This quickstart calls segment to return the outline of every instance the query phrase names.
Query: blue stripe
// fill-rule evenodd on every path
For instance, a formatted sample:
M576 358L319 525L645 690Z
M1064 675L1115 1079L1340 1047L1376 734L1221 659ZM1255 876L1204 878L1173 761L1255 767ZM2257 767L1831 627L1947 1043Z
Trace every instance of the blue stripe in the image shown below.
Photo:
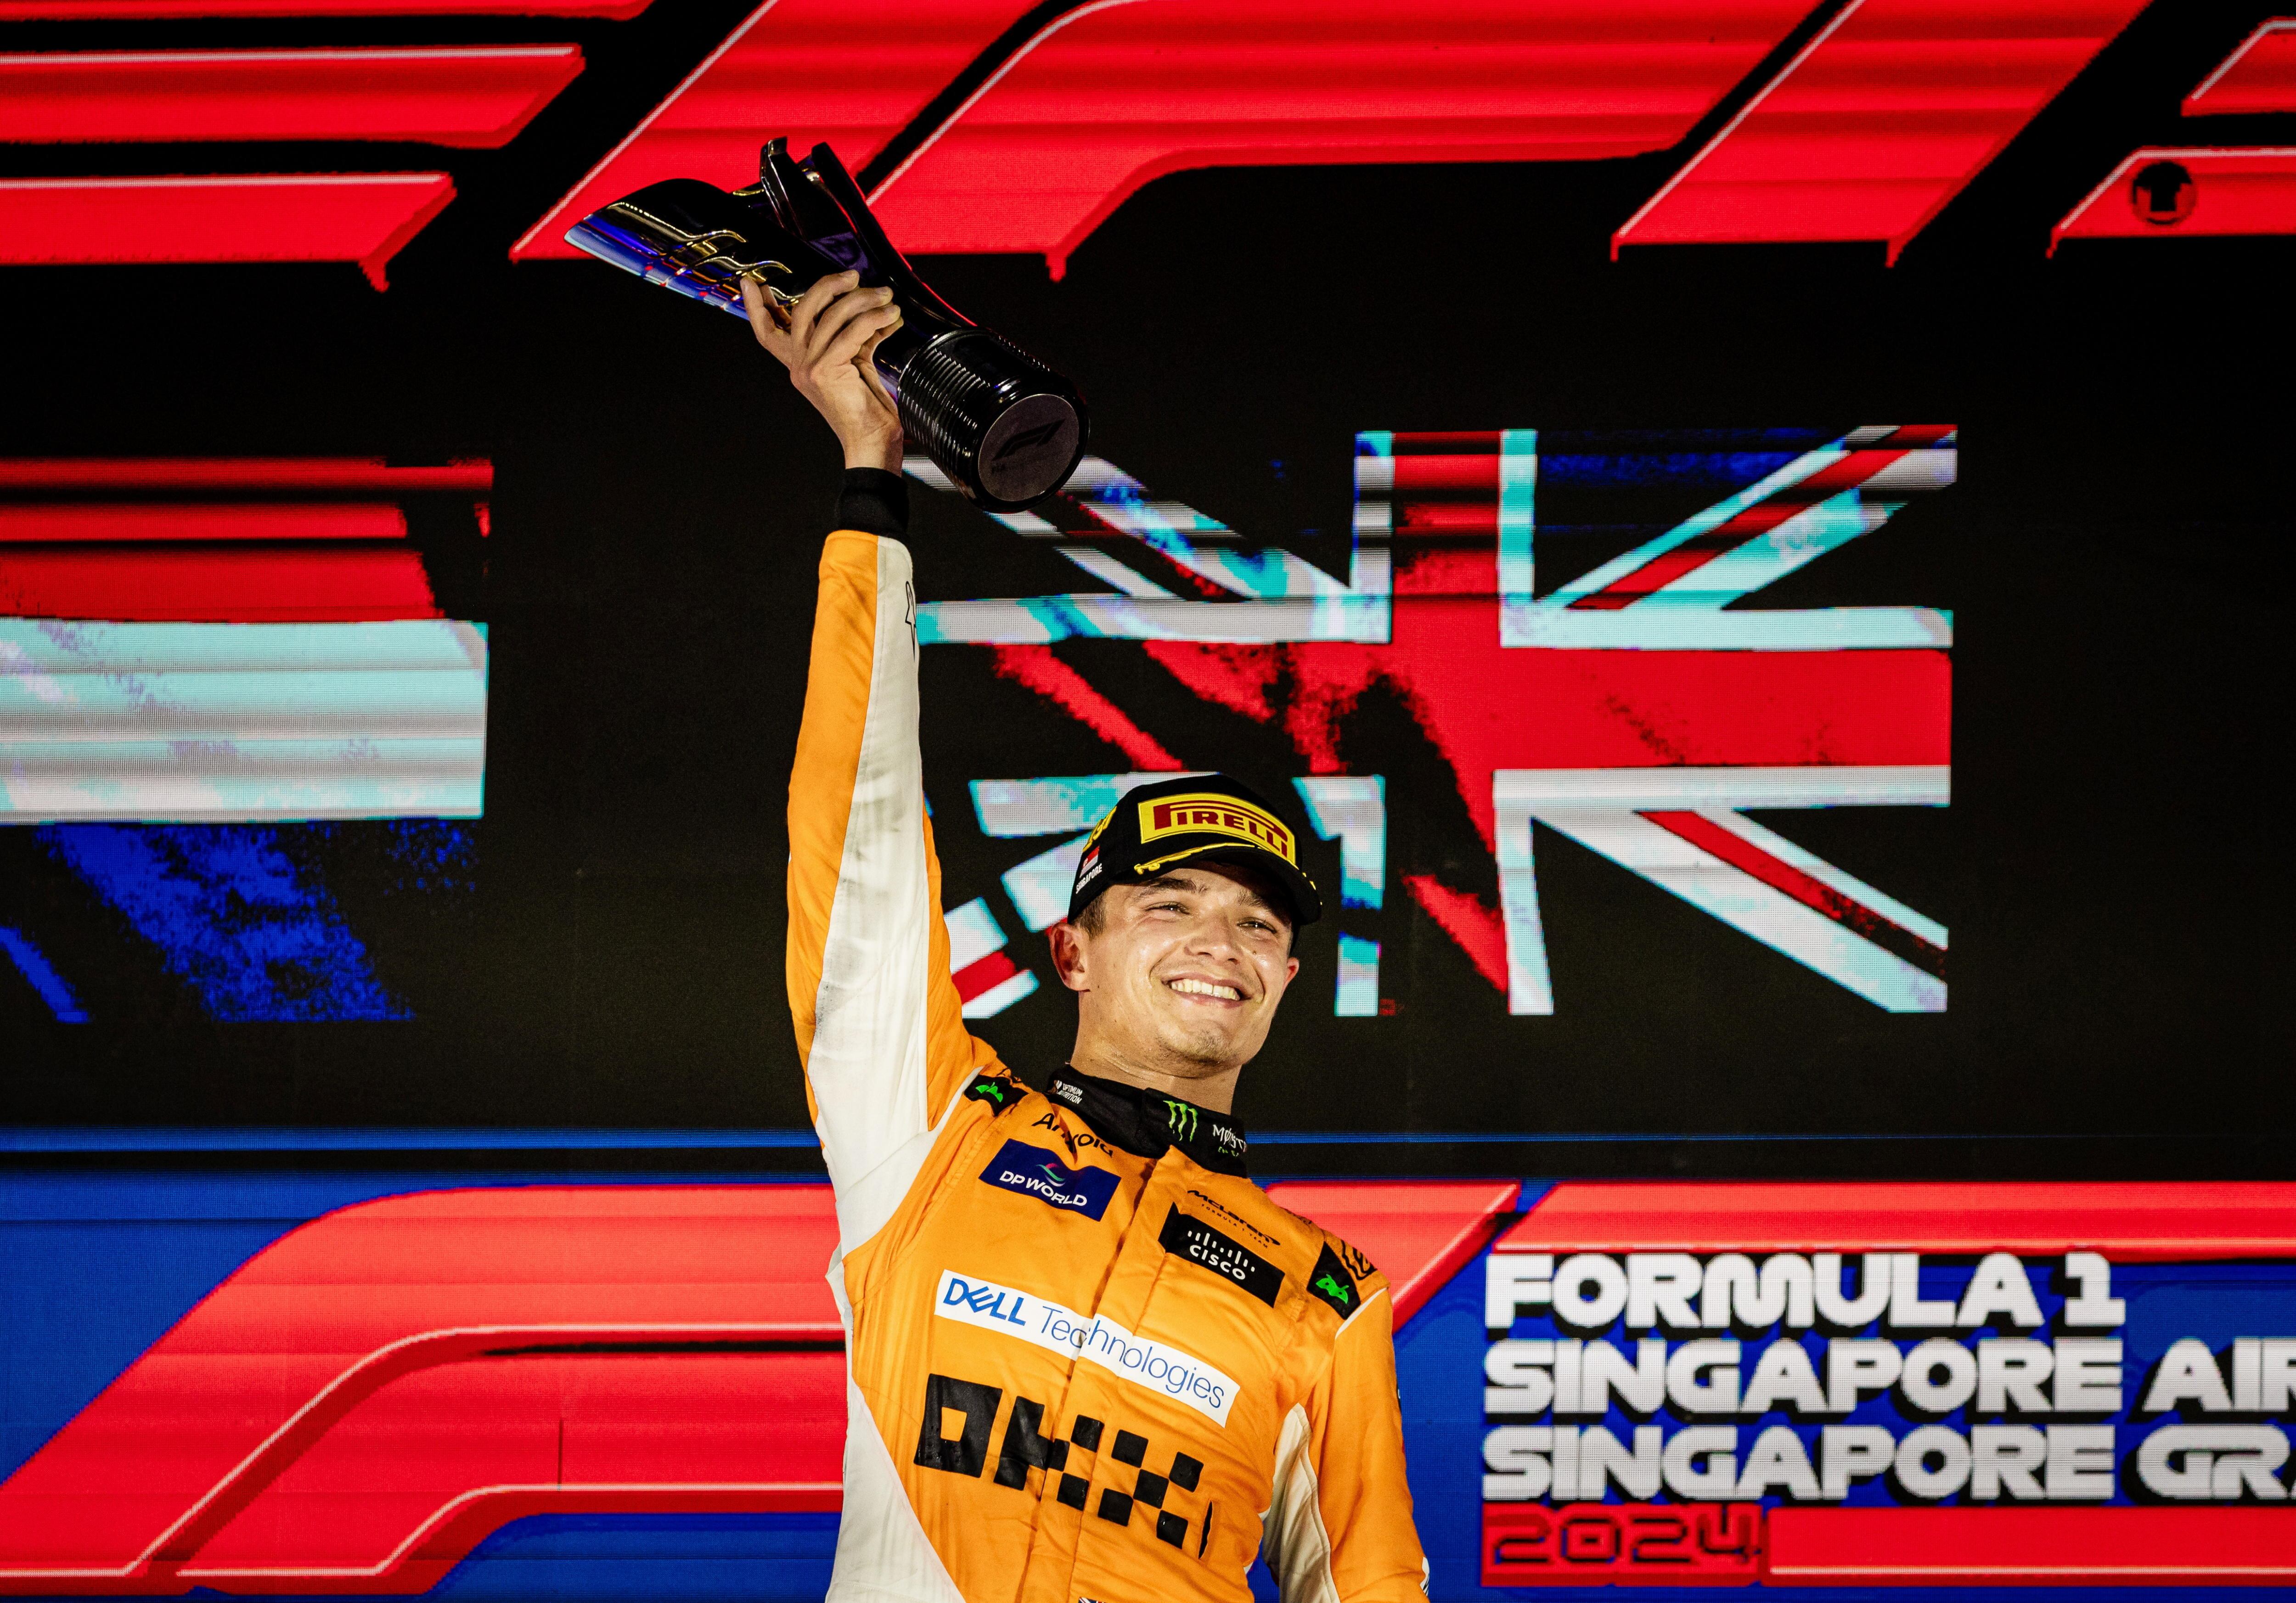
M70 988L27 936L13 928L0 926L0 948L5 949L26 980L31 985L60 1022L79 1024L88 1022L88 1016L80 1006Z

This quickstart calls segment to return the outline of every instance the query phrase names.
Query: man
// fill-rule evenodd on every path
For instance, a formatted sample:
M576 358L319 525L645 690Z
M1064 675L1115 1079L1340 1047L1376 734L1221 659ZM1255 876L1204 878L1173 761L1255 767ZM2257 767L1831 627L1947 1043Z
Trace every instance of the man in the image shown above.
M1361 1254L1273 1203L1245 1176L1246 1136L1228 1116L1238 1073L1259 1051L1297 968L1292 932L1321 912L1292 832L1258 797L1223 776L1164 781L1133 791L1096 828L1079 864L1068 919L1050 932L1055 968L1079 1001L1075 1052L1044 1096L1025 1088L964 1026L949 964L917 739L917 660L898 413L869 362L899 310L846 274L816 283L781 326L747 285L756 335L838 433L848 470L838 521L823 554L807 697L791 789L788 985L812 1110L836 1195L840 1246L828 1274L849 1335L849 1423L833 1599L933 1603L1247 1603L1252 1556L1264 1549L1288 1603L1418 1603L1426 1574L1406 1482L1386 1284Z

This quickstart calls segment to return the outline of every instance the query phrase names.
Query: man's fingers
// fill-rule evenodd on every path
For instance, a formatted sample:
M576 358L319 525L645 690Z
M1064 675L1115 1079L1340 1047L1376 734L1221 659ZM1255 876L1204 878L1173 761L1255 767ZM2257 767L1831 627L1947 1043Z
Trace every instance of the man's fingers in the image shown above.
M898 425L898 404L873 363L874 348L891 330L888 328L872 339L861 354L856 364L882 413Z
M898 306L885 306L860 312L845 323L825 347L818 348L811 361L816 371L856 364L865 349L899 324L902 315Z
M787 340L774 315L764 288L752 279L743 278L739 285L749 321L758 343L786 365L791 361L795 352L786 349Z
M816 317L803 346L815 361L855 323L885 307L890 303L890 290L882 288L848 291L824 306Z
M811 285L791 310L790 331L798 350L809 348L814 324L824 310L858 284L858 273L848 270L824 277Z

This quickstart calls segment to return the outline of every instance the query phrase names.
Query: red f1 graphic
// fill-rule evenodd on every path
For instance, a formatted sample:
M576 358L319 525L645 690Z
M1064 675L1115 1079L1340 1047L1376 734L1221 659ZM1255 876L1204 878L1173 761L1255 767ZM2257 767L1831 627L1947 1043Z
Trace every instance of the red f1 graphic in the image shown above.
M871 195L888 229L912 252L1040 252L1058 277L1072 252L1131 195L1158 176L1195 168L1387 162L1584 160L1669 151L1738 89L1748 102L1614 237L1614 244L1874 240L1895 256L2137 15L2147 0L2037 0L1977 7L1918 0L1852 0L1838 8L1791 0L1682 5L1665 0L1554 0L1533 7L1394 6L1373 0L1139 0L1075 5L1025 33L1023 0L953 0L922 15L880 1L768 0L512 249L517 258L569 257L565 229L594 207L665 176L697 176L729 187L753 181L759 128L787 133L798 149L827 138L857 172L890 157ZM1808 44L1764 81L1751 78L1800 29L1816 27ZM905 39L896 57L873 45L888 29Z
M826 1512L839 1509L846 1403L844 1337L822 1273L836 1241L828 1186L773 1185L512 1187L411 1194L358 1205L311 1222L257 1255L204 1299L0 1486L0 1594L404 1594L429 1590L492 1531L530 1514ZM1271 1194L1347 1235L1389 1266L1400 1323L1488 1241L1494 1217L1515 1206L1516 1184L1485 1181L1275 1185Z
M1139 188L1173 171L1217 167L1398 162L1581 161L1675 151L1735 95L1744 102L1613 237L1613 244L1870 240L1895 257L2144 9L2146 0L2015 0L1984 7L1923 0L1546 0L1538 6L1395 5L1367 0L1101 0L1046 8L1015 0L948 0L923 8L882 0L766 0L512 248L514 258L570 258L566 228L596 206L664 176L696 176L732 188L753 180L760 130L785 133L799 149L825 138L869 178L882 220L911 252L1040 252L1057 277L1076 249ZM480 149L509 142L580 66L572 45L73 52L0 58L11 87L0 141L392 140ZM357 260L381 288L388 261L454 198L448 172L294 171L14 179L0 184L0 262ZM2284 149L2231 151L2138 152L2214 169L2200 209L2131 219L2119 172L2059 234L2296 231L2296 160ZM0 20L225 17L280 12L269 0L0 0ZM647 0L300 0L299 14L500 12L628 18ZM2281 105L2211 79L2215 99L2194 112ZM2267 43L2243 71L2268 82L2276 46ZM1805 33L1808 40L1774 71L1764 66Z

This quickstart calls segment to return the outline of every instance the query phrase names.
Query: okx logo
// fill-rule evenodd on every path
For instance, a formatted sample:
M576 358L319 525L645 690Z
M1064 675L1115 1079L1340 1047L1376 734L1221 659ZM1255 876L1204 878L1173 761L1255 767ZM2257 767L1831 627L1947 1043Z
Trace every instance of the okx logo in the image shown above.
M1173 1452L1169 1470L1160 1474L1146 1468L1152 1444L1144 1436L1119 1428L1103 1447L1109 1427L1092 1416L1077 1416L1065 1440L1044 1434L1046 1403L1016 1394L1007 1418L994 1477L999 1486L1025 1491L1031 1468L1059 1476L1056 1501L1113 1525L1152 1533L1157 1540L1201 1558L1210 1536L1209 1521L1190 1542L1191 1520L1174 1508L1175 1493L1197 1493L1205 1464L1182 1450ZM927 1376L922 1423L914 1461L919 1466L973 1478L983 1475L1004 1393L1000 1387L939 1374ZM963 1425L955 1437L944 1435L952 1414L962 1414Z
M1114 1173L1088 1165L1072 1169L1063 1164L1052 1153L1019 1141L1007 1141L979 1178L994 1186L1030 1195L1059 1209L1080 1213L1094 1220L1101 1219L1119 1183Z

